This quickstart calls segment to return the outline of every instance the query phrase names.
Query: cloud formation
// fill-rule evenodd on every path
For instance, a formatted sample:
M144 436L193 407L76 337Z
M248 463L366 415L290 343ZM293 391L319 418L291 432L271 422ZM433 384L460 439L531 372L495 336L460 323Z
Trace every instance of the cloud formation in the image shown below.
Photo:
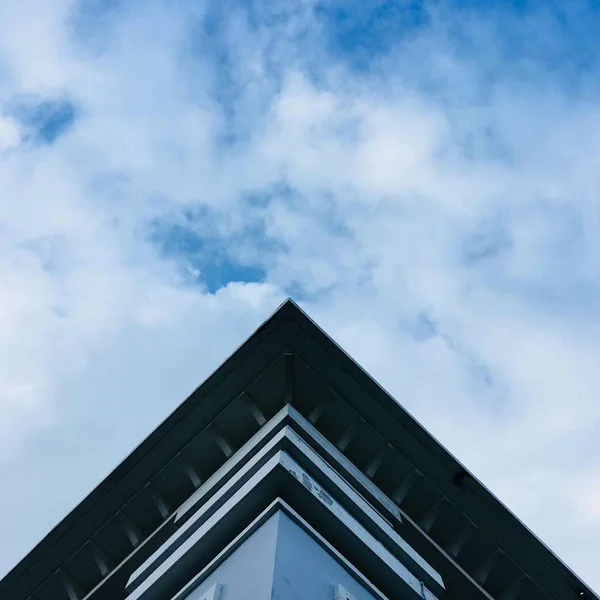
M458 3L320 2L249 2L46 0L17 0L0 4L0 470L8 492L0 498L7 520L0 522L0 538L15 542L0 550L0 570L7 570L288 295L293 295L327 331L587 581L598 589L600 402L599 358L600 157L599 66L593 39L600 17L586 2L573 2L566 11L549 3L535 10ZM60 490L48 491L55 479L64 482Z

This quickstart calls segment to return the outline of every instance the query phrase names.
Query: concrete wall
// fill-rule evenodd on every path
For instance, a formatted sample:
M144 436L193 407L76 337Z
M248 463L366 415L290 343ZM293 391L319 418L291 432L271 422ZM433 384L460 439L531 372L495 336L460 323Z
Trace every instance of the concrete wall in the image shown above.
M186 600L199 600L216 582L222 585L220 600L333 600L335 585L340 584L358 600L374 600L373 596L308 534L284 513L280 512L273 516L216 569L212 574L187 596Z
M335 584L341 584L358 600L375 600L373 596L344 569L341 564L316 542L306 531L301 528L284 513L280 512L272 596L272 600L333 600Z
M216 583L223 585L220 600L268 600L271 595L279 521L279 514L275 514L255 532L217 568L214 572L186 597L186 600L200 600L206 592Z

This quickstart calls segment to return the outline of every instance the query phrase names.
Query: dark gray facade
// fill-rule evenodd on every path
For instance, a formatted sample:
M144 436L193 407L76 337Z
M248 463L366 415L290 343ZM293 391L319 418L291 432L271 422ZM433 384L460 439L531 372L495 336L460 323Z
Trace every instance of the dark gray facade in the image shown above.
M0 583L0 600L184 600L316 599L347 600L472 600L599 599L550 551L292 302L288 301L33 550Z

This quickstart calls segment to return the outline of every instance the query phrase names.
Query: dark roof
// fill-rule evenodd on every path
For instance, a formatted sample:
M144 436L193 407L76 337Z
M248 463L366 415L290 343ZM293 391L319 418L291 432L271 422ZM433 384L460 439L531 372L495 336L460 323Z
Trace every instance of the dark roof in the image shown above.
M401 509L406 519L417 524L492 597L505 592L507 598L599 598L438 442L333 341L292 301L288 300L20 562L0 582L0 598L14 600L62 598L55 590L80 589L78 597L91 597L107 579L127 576L149 553L136 537L149 542L161 527L173 527L173 511L244 442L287 402L293 405L389 496ZM87 565L92 560L100 572L87 574Z

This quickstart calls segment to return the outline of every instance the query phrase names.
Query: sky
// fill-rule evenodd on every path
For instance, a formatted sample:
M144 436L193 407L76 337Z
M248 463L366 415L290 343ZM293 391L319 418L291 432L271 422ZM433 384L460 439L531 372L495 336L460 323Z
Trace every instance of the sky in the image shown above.
M593 588L600 590L600 129L600 5L593 1L357 0L0 0L0 574L6 572L76 505L289 295Z

